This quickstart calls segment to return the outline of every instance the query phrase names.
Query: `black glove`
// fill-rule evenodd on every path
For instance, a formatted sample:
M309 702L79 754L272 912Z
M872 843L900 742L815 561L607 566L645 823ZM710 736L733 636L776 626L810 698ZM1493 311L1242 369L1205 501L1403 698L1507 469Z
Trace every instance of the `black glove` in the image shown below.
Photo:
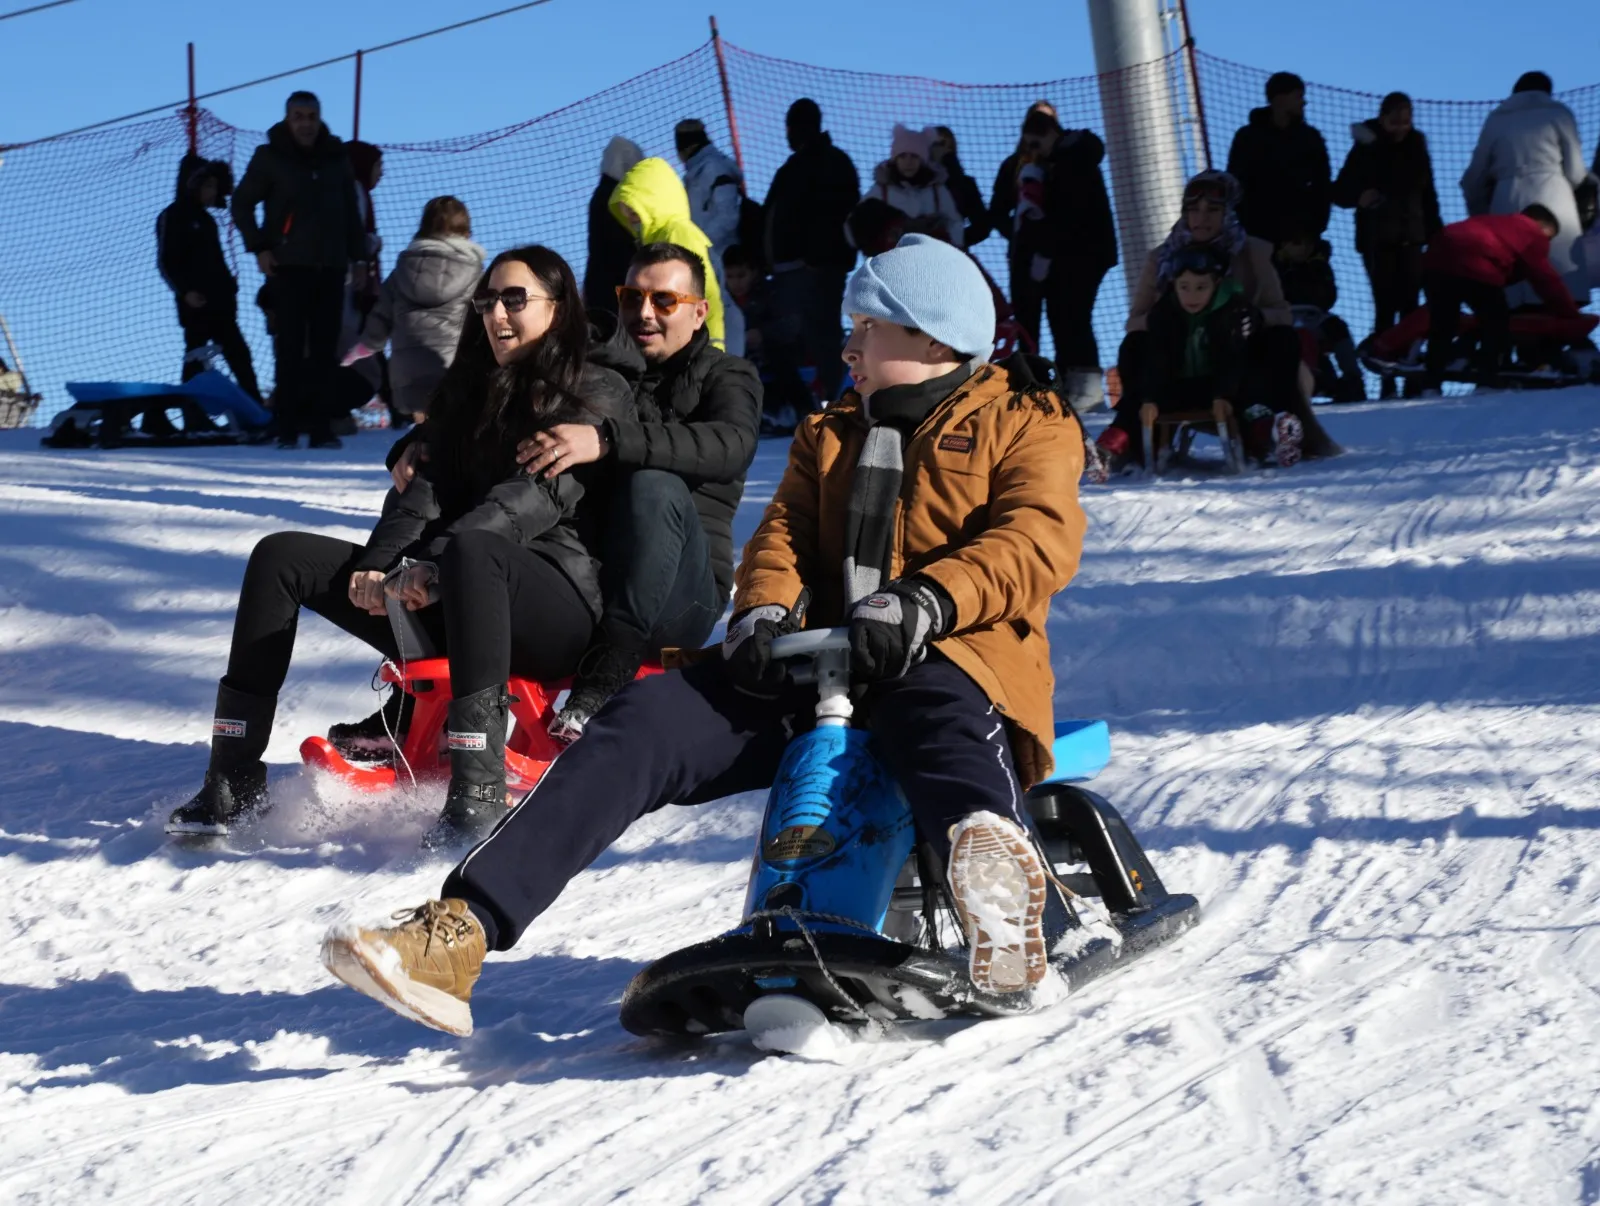
M773 664L771 657L772 642L776 637L798 631L801 622L791 610L780 605L770 604L747 609L730 620L722 646L722 652L729 677L736 687L751 694L769 697L776 695L783 688L787 672L784 666Z
M889 584L887 588L859 600L850 615L850 638L852 654L852 678L858 682L874 682L900 677L924 659L928 643L948 631L954 619L954 605L942 588L925 579L914 578Z

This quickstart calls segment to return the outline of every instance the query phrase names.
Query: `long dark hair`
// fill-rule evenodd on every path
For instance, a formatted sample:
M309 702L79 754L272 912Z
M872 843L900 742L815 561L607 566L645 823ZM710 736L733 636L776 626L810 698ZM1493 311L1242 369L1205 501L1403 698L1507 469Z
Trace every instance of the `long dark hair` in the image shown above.
M431 451L437 481L478 493L514 472L517 443L559 422L581 420L589 408L578 392L589 348L589 323L572 269L557 252L536 244L507 251L495 257L481 278L479 288L486 288L495 267L513 260L525 264L534 276L538 293L556 300L551 325L537 345L506 366L497 365L483 319L469 309L453 362L440 383L430 411Z

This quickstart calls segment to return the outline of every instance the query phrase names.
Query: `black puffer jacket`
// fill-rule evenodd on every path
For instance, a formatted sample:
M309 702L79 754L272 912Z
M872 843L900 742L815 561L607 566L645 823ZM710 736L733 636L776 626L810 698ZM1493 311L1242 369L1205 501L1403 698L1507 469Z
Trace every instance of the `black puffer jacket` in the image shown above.
M404 493L389 490L382 515L354 569L389 571L402 556L435 561L452 538L466 531L492 531L546 559L570 580L598 620L603 607L597 562L581 535L584 522L579 505L592 483L590 475L578 470L549 479L533 477L515 465L501 481L450 481L432 458L424 462ZM616 373L591 363L585 369L579 391L587 407L551 421L608 423L631 412L632 398L627 382ZM391 465L408 442L429 439L428 423L421 424L390 452Z
M295 142L285 121L270 128L267 143L256 149L235 193L230 211L250 253L272 250L281 266L343 268L353 261L368 258L367 233L357 205L353 172L344 144L323 126L313 147L304 148ZM265 220L258 225L255 206L265 203Z
M1014 231L1019 157L1015 152L1000 165L991 200L991 217L995 228L1011 243L1011 260L1027 264L1036 253L1052 261L1052 275L1062 270L1103 274L1119 262L1114 220L1102 170L1106 147L1098 135L1087 129L1063 130L1045 165L1043 218L1026 222L1021 232Z
M763 386L752 364L712 346L703 327L686 348L660 365L646 365L629 337L622 333L607 345L610 353L625 356L629 347L642 369L634 394L635 406L632 412L606 419L604 425L614 453L608 460L621 469L657 468L681 476L689 486L707 538L714 577L724 597L731 591L733 574L732 521L742 498L746 473L757 450Z
M847 154L833 145L830 135L824 132L809 140L778 169L768 193L766 204L768 262L775 266L801 262L811 267L848 271L856 262L856 252L845 236L845 221L860 199L860 176Z
M1333 186L1332 198L1335 205L1355 209L1356 249L1363 254L1383 246L1425 245L1443 225L1426 137L1413 128L1398 142L1385 135L1377 118L1352 124L1354 143ZM1359 198L1370 188L1381 195L1378 204L1370 208L1359 208Z
M1230 150L1227 171L1237 179L1242 189L1237 214L1247 233L1276 245L1297 232L1319 238L1328 226L1331 203L1331 172L1326 145L1320 131L1301 120L1281 129L1273 125L1270 107L1253 109L1248 124L1237 131Z
M211 163L201 157L187 154L180 161L175 202L162 211L157 220L158 267L164 279L179 300L180 317L191 310L182 303L183 294L192 291L205 295L208 307L233 305L239 288L224 255L215 219L198 200L198 191L207 177L217 179L221 190L225 165Z

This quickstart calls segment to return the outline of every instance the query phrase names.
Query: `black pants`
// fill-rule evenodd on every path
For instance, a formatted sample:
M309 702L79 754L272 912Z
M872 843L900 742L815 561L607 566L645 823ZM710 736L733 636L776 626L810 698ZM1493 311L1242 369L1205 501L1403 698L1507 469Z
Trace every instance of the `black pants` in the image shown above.
M1463 305L1469 306L1479 321L1479 340L1476 368L1480 374L1493 375L1510 347L1510 315L1504 288L1464 278L1431 272L1423 277L1429 314L1429 329L1426 356L1426 375L1430 385L1438 386L1451 359L1451 350L1460 325L1460 310Z
M422 625L450 657L453 693L460 697L507 680L511 674L545 681L571 675L592 634L593 618L581 596L561 572L540 556L491 533L467 532L453 540L440 560L440 602L417 613ZM400 658L388 617L359 611L348 599L349 578L362 546L310 533L282 532L263 538L252 552L241 588L226 679L227 686L253 695L276 696L288 674L301 607L312 610L389 658Z
M319 438L329 435L332 412L332 378L338 366L338 344L343 317L345 270L340 268L279 267L271 277L277 383L276 410L280 436L293 437L303 432Z
M1036 348L1040 346L1041 315L1046 312L1055 349L1054 362L1063 369L1100 369L1098 345L1093 328L1093 311L1103 274L1067 269L1054 270L1044 282L1032 281L1028 264L1013 262L1011 266L1012 305L1016 319L1033 340Z
M238 326L236 297L229 295L214 297L208 294L206 305L197 309L189 307L179 298L179 313L185 341L185 351L190 352L212 342L217 344L238 385L252 399L258 402L262 400L250 350ZM185 359L181 380L188 381L203 370L198 363Z
M773 307L797 337L795 347L814 364L822 396L832 402L838 398L843 375L841 310L847 273L841 270L803 266L774 273L771 280ZM784 374L788 367L774 362L774 374Z
M713 573L704 529L685 479L665 470L635 470L618 482L611 501L604 549L602 578L606 609L601 625L604 640L650 657L667 647L695 649L705 644L725 604Z
M773 701L742 694L728 681L718 660L633 683L613 698L531 792L448 878L440 896L466 899L486 922L492 949L510 950L528 925L554 901L567 884L640 817L669 803L696 804L770 786L789 739L785 728L809 729L815 703L814 689L792 689ZM976 683L936 653L901 679L874 687L866 700L875 753L902 786L922 836L945 860L950 826L969 813L986 809L1028 826L1004 723Z
M1377 334L1387 330L1417 307L1422 285L1422 248L1408 244L1382 246L1369 250L1363 257L1371 288L1375 311L1373 333Z

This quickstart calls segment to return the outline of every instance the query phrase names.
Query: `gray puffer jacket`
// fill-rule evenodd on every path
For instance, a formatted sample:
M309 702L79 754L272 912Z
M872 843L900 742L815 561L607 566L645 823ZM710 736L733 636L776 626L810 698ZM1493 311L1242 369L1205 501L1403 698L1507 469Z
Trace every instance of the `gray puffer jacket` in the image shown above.
M398 257L365 324L360 341L372 349L390 343L389 371L395 406L405 413L426 414L433 391L452 362L464 323L470 312L469 301L481 278L486 255L484 248L462 236L416 238Z

